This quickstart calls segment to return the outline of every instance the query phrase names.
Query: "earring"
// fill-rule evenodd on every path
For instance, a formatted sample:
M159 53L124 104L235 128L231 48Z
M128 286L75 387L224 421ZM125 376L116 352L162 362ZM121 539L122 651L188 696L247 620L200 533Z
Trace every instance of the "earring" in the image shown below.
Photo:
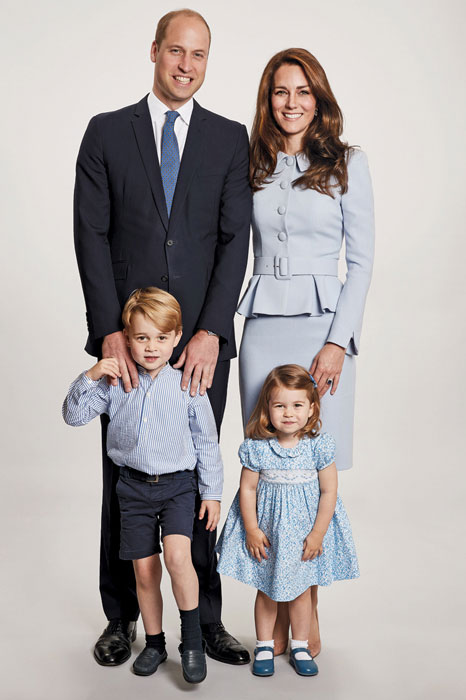
M318 108L316 108L314 114L314 116L318 116Z

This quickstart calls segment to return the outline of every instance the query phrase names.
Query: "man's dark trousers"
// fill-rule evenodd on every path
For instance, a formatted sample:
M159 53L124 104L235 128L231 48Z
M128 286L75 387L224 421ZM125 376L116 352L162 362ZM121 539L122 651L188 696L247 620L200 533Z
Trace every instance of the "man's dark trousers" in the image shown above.
M195 100L179 172L171 212L168 216L150 112L145 97L137 103L113 112L98 115L91 120L84 136L78 157L76 173L74 224L76 252L85 299L89 335L86 349L92 356L100 355L103 337L122 329L121 311L131 292L137 288L155 286L170 292L180 303L183 319L183 338L177 350L181 354L184 344L201 328L219 335L219 357L212 388L209 393L218 428L224 411L229 363L236 355L233 319L246 267L252 202L248 174L248 139L245 127L203 109ZM101 549L101 594L107 618L135 619L137 608L132 565L119 561L119 518L118 501L113 491L119 472L108 459L104 449L104 479ZM221 604L219 577L215 570L215 555L211 556L215 536L197 521L193 559L200 581L200 610L202 623L218 621ZM204 596L203 583L213 575ZM198 544L208 539L207 553Z

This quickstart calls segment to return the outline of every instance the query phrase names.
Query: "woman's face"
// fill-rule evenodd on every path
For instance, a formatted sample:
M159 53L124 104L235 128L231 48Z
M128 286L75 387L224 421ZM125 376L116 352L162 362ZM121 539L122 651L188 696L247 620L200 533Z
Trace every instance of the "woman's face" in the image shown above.
M288 142L299 148L306 130L315 116L316 102L307 79L301 67L293 64L284 64L275 72L271 99L272 113L277 124L286 137Z

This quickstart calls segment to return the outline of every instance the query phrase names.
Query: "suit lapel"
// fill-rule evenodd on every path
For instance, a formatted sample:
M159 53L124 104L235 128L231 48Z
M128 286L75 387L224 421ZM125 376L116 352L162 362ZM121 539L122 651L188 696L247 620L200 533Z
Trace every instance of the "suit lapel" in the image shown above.
M194 100L193 111L191 117L186 141L181 161L171 212L169 224L169 230L173 230L180 213L190 185L194 175L200 163L203 149L205 135L206 113L204 109Z
M159 163L152 124L146 96L137 104L132 119L132 123L140 154L151 188L154 200L156 206L165 229L168 231L168 216Z

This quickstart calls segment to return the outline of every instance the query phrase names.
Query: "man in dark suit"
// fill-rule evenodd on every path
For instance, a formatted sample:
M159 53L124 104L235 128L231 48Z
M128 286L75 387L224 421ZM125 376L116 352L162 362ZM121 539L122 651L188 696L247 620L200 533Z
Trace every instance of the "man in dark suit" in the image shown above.
M126 392L138 384L138 374L122 334L121 309L133 289L154 285L172 293L181 305L183 316L183 337L173 366L183 367L182 388L208 393L219 430L224 412L230 361L236 354L233 319L246 265L251 211L251 194L248 182L248 139L245 127L203 109L192 97L204 81L210 43L210 31L203 17L192 11L183 10L166 14L159 22L150 55L155 65L153 91L136 104L111 113L97 115L90 122L82 142L77 162L75 196L75 246L86 305L89 336L86 349L90 354L117 358ZM109 624L95 645L94 657L101 665L117 665L129 658L139 612L131 563L119 560L119 510L115 490L119 471L106 456L106 424L103 420L103 490L100 581L102 602ZM225 630L221 622L221 587L214 554L215 534L206 530L206 519L195 518L192 558L199 578L201 623L208 655L221 661L240 664L249 662L249 652Z

